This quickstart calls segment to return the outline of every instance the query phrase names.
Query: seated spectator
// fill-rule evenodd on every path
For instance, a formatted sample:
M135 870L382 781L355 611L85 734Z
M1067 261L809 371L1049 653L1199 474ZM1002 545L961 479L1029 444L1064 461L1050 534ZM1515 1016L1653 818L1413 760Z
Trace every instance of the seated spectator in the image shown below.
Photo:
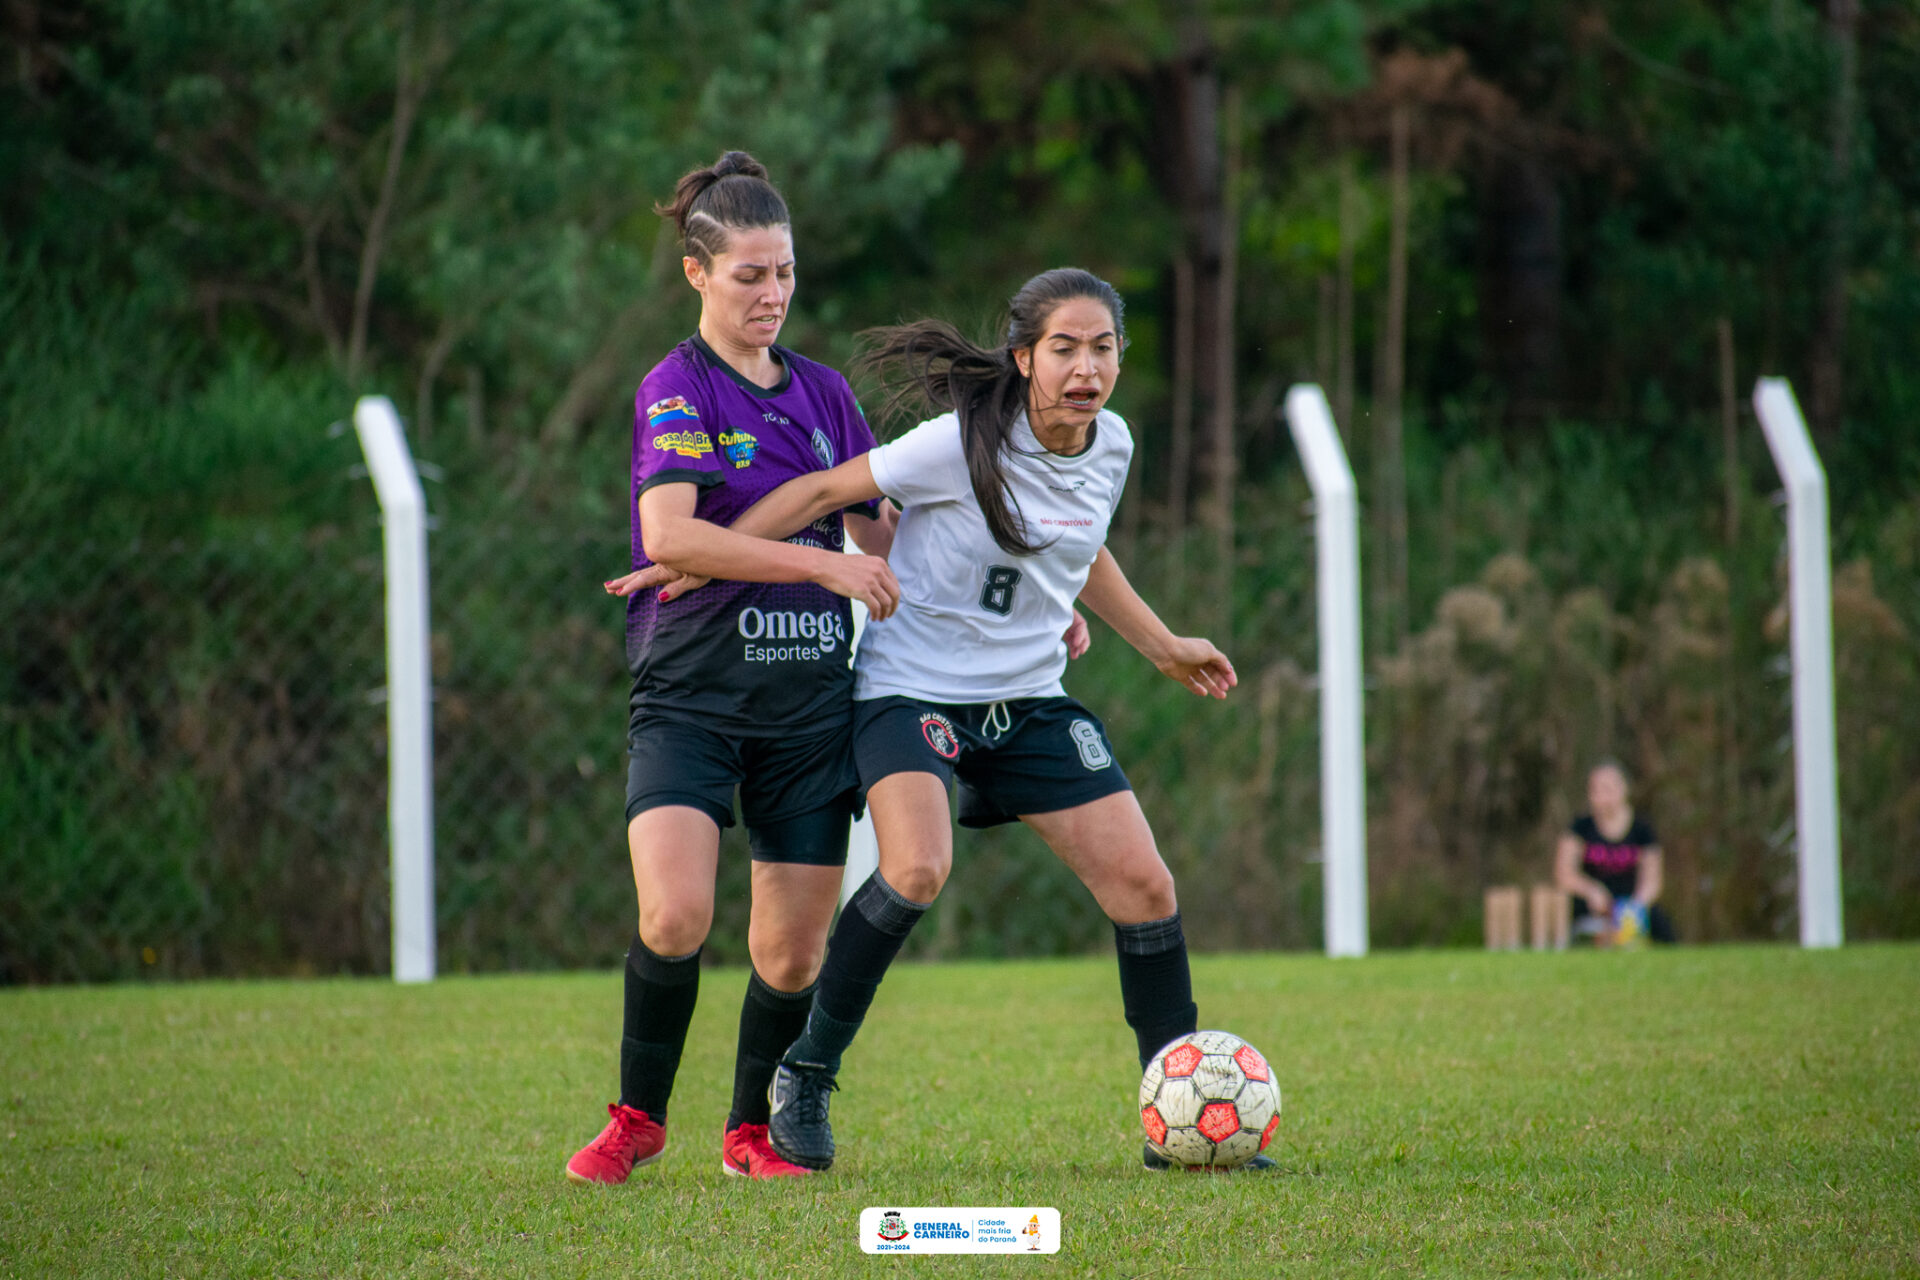
M1555 886L1572 896L1573 934L1591 936L1604 945L1646 939L1667 944L1675 940L1671 920L1657 902L1663 887L1663 853L1652 825L1631 807L1626 771L1616 762L1604 761L1591 770L1586 787L1590 812L1575 819L1556 845Z

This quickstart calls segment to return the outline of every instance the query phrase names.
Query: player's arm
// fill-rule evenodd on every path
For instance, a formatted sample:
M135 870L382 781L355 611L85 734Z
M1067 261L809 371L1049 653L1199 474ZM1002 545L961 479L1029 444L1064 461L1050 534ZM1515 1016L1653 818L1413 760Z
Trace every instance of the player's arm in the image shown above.
M885 559L888 556L897 527L900 512L891 502L884 499L875 504L875 514L872 518L850 510L844 513L843 526L848 535L862 552Z
M1198 694L1223 698L1237 683L1237 676L1229 660L1204 638L1175 636L1134 590L1110 551L1104 545L1097 555L1079 598L1164 674Z
M813 582L847 598L862 600L874 617L886 618L898 603L898 584L883 558L850 555L753 536L697 518L694 514L698 493L695 484L675 482L653 486L640 494L639 507L643 548L654 564L691 576L772 583ZM792 532L810 521L803 520L785 532Z
M1596 914L1605 915L1612 910L1611 896L1602 884L1580 871L1581 842L1572 832L1563 832L1557 841L1555 856L1555 884L1562 892L1582 898Z
M1658 899L1663 889L1664 879L1664 861L1662 848L1656 844L1643 849L1638 865L1633 899L1643 908L1652 906Z
M730 528L737 533L760 538L785 539L829 513L879 499L884 496L875 481L865 453L830 469L798 476L771 491L740 516Z

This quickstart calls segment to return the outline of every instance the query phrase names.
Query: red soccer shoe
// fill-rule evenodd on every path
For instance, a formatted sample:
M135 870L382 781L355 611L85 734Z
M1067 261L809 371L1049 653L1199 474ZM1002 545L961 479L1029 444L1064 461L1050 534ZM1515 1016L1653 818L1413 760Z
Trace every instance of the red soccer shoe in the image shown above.
M651 1163L664 1152L666 1142L663 1125L643 1111L617 1104L609 1104L610 1121L597 1138L575 1154L566 1165L566 1177L578 1183L621 1184L627 1179L632 1169Z
M726 1132L723 1139L723 1171L730 1176L760 1179L810 1175L814 1171L785 1160L772 1148L768 1136L768 1126L763 1124L741 1124Z

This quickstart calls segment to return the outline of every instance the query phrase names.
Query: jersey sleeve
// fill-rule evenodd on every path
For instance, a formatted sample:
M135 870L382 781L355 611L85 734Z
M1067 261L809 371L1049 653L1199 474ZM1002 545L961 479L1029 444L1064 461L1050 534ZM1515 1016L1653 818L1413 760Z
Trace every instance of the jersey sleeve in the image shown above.
M1116 437L1112 504L1109 509L1109 521L1113 518L1125 493L1127 478L1134 450L1134 444L1128 424L1120 415L1108 412L1101 416L1111 419L1111 425Z
M724 472L715 453L712 436L713 425L702 417L700 406L703 401L697 379L670 365L661 365L648 374L636 394L633 454L634 497L661 483L692 482L704 488L725 482Z
M1628 842L1643 848L1659 845L1659 838L1652 824L1644 818L1636 815L1633 830L1629 832Z
M967 468L957 415L950 413L920 424L890 443L877 447L868 456L875 483L884 493L904 506L926 505L958 500L971 491L971 479Z

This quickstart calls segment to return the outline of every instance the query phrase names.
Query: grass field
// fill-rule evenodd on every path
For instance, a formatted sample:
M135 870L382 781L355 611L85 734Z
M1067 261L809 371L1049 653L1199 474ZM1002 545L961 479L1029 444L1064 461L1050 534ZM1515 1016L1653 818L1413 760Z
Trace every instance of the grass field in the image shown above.
M1277 1176L1147 1176L1140 1169L1132 1055L1110 959L904 967L892 977L843 1076L834 1114L842 1158L830 1175L767 1186L722 1177L717 1156L743 972L707 971L663 1160L622 1188L578 1188L561 1177L563 1160L598 1128L613 1087L619 981L615 974L452 979L421 988L349 980L0 991L0 1273L11 1276L812 1276L1042 1272L1073 1276L1674 1275L1810 1277L1920 1275L1920 947L1867 946L1826 953L1759 947L1548 956L1415 952L1338 963L1299 955L1200 957L1195 969L1203 1023L1234 1029L1268 1052L1286 1092ZM1059 1207L1065 1245L1052 1258L868 1257L855 1241L862 1206L1025 1205Z

